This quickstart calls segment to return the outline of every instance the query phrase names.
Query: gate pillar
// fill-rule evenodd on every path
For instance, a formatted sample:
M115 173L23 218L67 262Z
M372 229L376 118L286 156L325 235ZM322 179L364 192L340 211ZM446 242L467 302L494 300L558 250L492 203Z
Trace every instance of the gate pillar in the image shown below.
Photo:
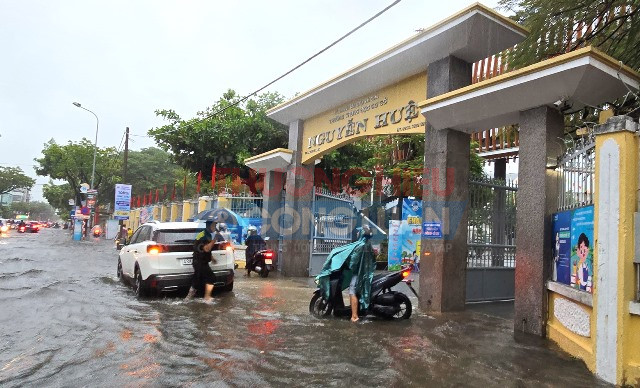
M283 192L283 187L285 176L284 170L277 169L264 172L263 204L262 209L262 237L268 237L267 245L269 249L273 250L275 255L274 263L277 262L279 268L279 237L281 232L280 225L277 215L281 213L281 209Z
M516 224L517 243L516 248L514 327L515 333L526 333L544 336L546 329L547 295L545 285L550 268L551 248L551 215L557 208L557 178L552 170L547 170L547 160L555 160L562 151L561 140L564 132L564 116L558 111L545 106L520 112L520 141L518 182Z
M303 150L302 146L303 138L303 120L297 120L289 123L289 149L293 151L292 159L286 173L284 218L282 257L282 273L286 276L300 277L309 275L309 268L311 249L313 211L312 206L313 197L315 193L314 186L314 165L305 165L301 162Z
M420 305L424 310L437 312L464 310L466 285L467 231L467 214L470 140L469 134L450 129L435 130L428 124L428 116L425 137L425 155L423 183L423 222L435 222L440 223L442 238L421 238ZM428 65L427 97L431 98L470 84L472 79L472 65L456 57L449 56ZM434 220L434 214L441 218Z

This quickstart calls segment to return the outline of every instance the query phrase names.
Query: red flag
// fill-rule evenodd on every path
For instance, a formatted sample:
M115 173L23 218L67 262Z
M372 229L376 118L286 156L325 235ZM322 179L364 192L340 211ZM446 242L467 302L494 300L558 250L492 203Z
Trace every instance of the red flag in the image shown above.
M211 185L212 189L215 189L216 173L216 164L215 162L212 168L212 172Z
M200 186L202 177L202 173L200 170L197 176L197 188L196 190L198 195L200 192Z
M159 189L156 189L155 203L156 202L160 201L159 200Z
M140 207L140 198L141 197L137 196L137 207Z
M150 189L148 200L148 203L151 204L153 199L153 196L152 189Z
M187 176L185 175L183 183L183 199L186 198L186 190Z
M176 183L174 182L173 190L171 198L172 201L174 201L176 197Z

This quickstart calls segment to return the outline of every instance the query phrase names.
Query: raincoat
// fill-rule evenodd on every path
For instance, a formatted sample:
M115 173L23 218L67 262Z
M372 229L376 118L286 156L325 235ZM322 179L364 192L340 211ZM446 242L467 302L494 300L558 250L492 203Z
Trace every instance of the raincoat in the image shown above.
M354 274L358 276L356 287L356 292L359 297L359 303L362 309L368 309L370 298L371 285L376 262L374 252L368 237L361 237L358 241L333 249L330 253L319 275L316 276L316 282L321 290L325 299L329 299L330 291L330 275L337 271L343 270L343 274L341 290L348 288Z

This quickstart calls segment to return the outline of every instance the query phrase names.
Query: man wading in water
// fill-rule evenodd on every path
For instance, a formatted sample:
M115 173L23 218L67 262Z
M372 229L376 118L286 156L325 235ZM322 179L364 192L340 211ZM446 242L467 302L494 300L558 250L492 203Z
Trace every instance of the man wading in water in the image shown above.
M212 259L211 251L216 243L219 242L218 233L215 239L212 233L215 231L215 222L211 220L207 220L205 229L197 235L195 239L192 265L194 269L194 274L192 284L186 299L192 299L195 295L197 290L204 288L204 300L208 301L212 299L212 294L214 286L214 275L209 265Z

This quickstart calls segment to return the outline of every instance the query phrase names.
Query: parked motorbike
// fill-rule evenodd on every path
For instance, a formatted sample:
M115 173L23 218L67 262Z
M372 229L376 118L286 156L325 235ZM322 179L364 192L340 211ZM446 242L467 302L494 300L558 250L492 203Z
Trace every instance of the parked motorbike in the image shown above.
M370 314L387 319L408 319L412 313L412 305L410 300L404 293L390 289L401 282L405 283L416 296L418 295L411 285L412 280L408 278L411 272L411 266L404 266L400 270L374 276L371 285L371 300L368 309L360 309L359 316L365 316ZM339 271L330 275L330 292L329 299L325 300L320 289L315 291L309 305L309 312L316 317L326 317L332 314L337 317L351 317L351 307L344 305L341 286L343 282L343 272Z
M260 276L264 278L268 277L270 271L272 270L274 253L272 250L267 249L261 250L255 253L251 264L247 270L257 272Z

